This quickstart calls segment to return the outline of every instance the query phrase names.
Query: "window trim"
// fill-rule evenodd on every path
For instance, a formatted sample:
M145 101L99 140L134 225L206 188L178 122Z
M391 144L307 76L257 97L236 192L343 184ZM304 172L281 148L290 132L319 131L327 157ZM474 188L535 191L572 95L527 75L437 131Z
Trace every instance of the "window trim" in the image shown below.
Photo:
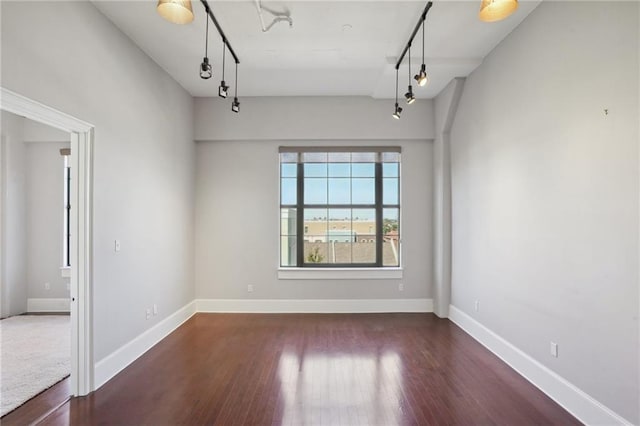
M401 146L395 146L280 146L278 153L278 184L279 192L278 201L279 209L278 246L280 246L278 264L278 279L393 279L402 278L401 237L398 241L398 266L384 266L383 247L384 209L389 208L398 209L398 228L399 230L402 216L401 166L398 172L398 204L384 204L383 193L383 184L384 183L382 153L396 153L401 154ZM372 263L328 264L307 263L304 258L304 250L296 249L296 266L282 266L282 223L281 212L282 208L291 208L296 210L296 241L297 247L304 247L304 210L316 208L328 209L353 208L365 208L375 210L376 222L375 236L376 252L376 261ZM375 170L374 176L375 184L375 203L370 205L359 204L339 205L329 203L320 205L310 204L304 205L304 162L299 158L302 154L312 152L326 153L347 152L360 152L375 153L379 155L374 164ZM282 181L280 153L294 153L298 155L296 178L296 204L282 204Z

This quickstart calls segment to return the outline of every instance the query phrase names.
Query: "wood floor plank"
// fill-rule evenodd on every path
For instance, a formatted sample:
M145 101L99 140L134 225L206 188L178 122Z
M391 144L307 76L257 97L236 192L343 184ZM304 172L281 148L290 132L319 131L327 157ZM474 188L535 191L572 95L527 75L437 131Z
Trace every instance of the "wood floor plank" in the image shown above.
M165 425L172 424L266 425L578 425L578 421L451 322L431 314L198 314L90 396L71 400L44 420L45 425Z
M16 409L8 413L0 419L1 426L20 426L32 424L43 418L70 398L71 392L70 379L67 377L23 404Z

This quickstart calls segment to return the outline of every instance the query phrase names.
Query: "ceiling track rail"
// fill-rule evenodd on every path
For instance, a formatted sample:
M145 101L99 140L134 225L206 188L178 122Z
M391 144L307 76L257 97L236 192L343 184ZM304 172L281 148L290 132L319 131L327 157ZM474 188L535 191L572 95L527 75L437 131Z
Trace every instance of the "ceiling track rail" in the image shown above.
M395 66L395 69L398 70L403 61L404 57L411 46L414 39L418 31L425 20L428 13L433 3L432 1L428 1L410 37L399 58Z
M201 2L204 7L206 12L211 19L215 26L223 42L231 54L236 64L239 64L240 62L237 56L220 25L212 11L207 1L208 0L201 0Z

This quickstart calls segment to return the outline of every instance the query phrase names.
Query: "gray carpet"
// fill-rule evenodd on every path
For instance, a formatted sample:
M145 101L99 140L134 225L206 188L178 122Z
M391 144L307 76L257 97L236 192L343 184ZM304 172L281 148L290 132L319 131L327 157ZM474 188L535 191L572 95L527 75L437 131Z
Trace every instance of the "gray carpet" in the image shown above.
M7 318L0 321L0 340L1 344L0 353L0 417L21 405L39 393L55 384L70 374L70 317L66 315L24 315Z

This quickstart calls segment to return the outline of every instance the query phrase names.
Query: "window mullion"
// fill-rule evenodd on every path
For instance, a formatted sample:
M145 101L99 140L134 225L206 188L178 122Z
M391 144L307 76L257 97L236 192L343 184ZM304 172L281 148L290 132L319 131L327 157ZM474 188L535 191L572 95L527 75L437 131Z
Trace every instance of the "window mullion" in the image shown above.
M296 204L296 246L296 263L297 267L304 267L304 198L304 163L301 162L299 157L297 165L297 183L296 187L297 191Z
M382 170L382 164L380 160L380 155L378 155L378 160L375 164L375 204L376 226L376 266L382 266L383 260L383 243L382 239L383 235L383 212L382 205L383 199L382 189L383 191Z

